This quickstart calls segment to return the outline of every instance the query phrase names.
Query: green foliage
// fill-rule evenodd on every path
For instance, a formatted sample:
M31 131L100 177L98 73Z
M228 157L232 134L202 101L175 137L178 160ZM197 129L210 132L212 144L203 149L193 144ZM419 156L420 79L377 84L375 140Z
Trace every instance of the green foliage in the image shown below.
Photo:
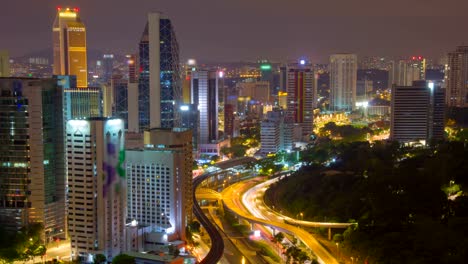
M1 226L0 229L0 260L5 263L12 263L15 261L25 261L30 259L36 256L44 256L47 250L45 246L41 236L43 228L42 224L38 223L34 223L24 228L19 232L14 234L6 232Z
M278 262L281 260L277 253L271 250L270 246L268 245L264 242L263 242L258 241L254 242L255 247L259 248L255 251L259 252L259 254L270 257L273 261Z
M372 130L367 127L358 128L351 125L345 125L339 126L333 122L329 122L322 127L319 131L320 135L328 135L334 138L341 138L342 141L347 142L362 141L366 140L367 133L372 133Z
M467 263L468 225L468 197L462 192L468 188L468 162L468 147L462 142L450 142L442 143L431 148L413 148L401 147L395 144L377 143L371 146L366 142L355 142L351 143L328 144L309 151L302 156L310 165L296 172L294 176L285 178L266 191L266 201L289 212L292 217L303 211L305 220L346 222L350 219L356 219L357 225L347 229L341 238L344 246L356 249L375 263ZM321 166L322 162L336 156L336 162L328 167ZM447 196L456 193L459 197L450 201Z
M113 264L135 264L135 258L131 256L124 254L120 254L113 258L112 263Z

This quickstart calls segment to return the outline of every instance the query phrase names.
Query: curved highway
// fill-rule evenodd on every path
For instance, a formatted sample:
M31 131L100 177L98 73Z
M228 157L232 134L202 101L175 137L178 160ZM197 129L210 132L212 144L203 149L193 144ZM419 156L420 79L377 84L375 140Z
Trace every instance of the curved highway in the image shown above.
M211 246L210 250L204 259L200 261L200 264L216 264L222 258L224 249L224 243L222 237L216 228L209 220L204 214L202 210L198 204L195 193L198 186L200 184L207 178L212 175L206 174L197 177L193 181L193 210L194 214L201 224L205 229L209 235L211 240Z
M239 190L245 190L245 182L241 182L232 185L226 188L222 193L225 206L241 217L251 222L269 226L281 231L297 236L305 245L315 253L321 263L334 264L338 264L338 262L310 233L297 227L272 218L270 219L264 219L254 216L249 212L245 210L240 196ZM248 208L252 210L252 207Z

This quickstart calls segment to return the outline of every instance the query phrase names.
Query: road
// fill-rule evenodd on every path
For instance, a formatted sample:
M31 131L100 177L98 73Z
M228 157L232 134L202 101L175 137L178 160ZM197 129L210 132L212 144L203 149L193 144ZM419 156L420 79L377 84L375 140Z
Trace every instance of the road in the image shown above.
M285 223L283 219L273 214L268 213L265 209L258 208L256 201L257 197L251 197L247 195L248 193L241 195L242 191L247 189L252 183L252 181L246 181L237 183L230 186L223 190L222 194L224 202L227 208L236 214L250 222L266 225L282 232L288 233L295 236L314 252L320 263L333 264L338 264L338 261L314 238L311 234L304 230L295 226ZM246 201L245 206L255 213L252 213L245 209L241 201ZM265 188L263 186L257 188ZM252 195L253 191L249 194Z

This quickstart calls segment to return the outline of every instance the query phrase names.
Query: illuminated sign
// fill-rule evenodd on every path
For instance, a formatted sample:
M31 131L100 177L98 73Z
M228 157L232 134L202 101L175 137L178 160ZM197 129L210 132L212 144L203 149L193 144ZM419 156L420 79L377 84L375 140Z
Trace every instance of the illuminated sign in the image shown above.
M271 70L271 65L267 64L264 64L260 66L260 69L263 70Z
M77 16L77 14L73 12L60 12L59 15L59 17L72 18L76 18Z

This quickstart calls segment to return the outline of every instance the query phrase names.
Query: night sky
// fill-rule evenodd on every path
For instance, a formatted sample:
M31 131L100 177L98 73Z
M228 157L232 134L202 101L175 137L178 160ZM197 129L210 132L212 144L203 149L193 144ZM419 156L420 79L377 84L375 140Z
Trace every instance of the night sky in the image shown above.
M0 9L0 49L8 49L13 57L51 47L52 34L51 29L57 6L79 7L82 19L87 27L88 41L88 48L108 52L127 53L134 52L144 27L147 11L161 11L170 17L174 23L181 50L182 60L191 57L204 61L227 61L254 60L260 58L268 58L276 60L288 60L303 56L310 58L315 62L327 62L329 54L339 52L353 52L361 56L372 55L397 56L422 55L428 57L437 58L463 43L468 44L468 0L319 0L136 0L82 0L78 1L62 0L1 0Z

